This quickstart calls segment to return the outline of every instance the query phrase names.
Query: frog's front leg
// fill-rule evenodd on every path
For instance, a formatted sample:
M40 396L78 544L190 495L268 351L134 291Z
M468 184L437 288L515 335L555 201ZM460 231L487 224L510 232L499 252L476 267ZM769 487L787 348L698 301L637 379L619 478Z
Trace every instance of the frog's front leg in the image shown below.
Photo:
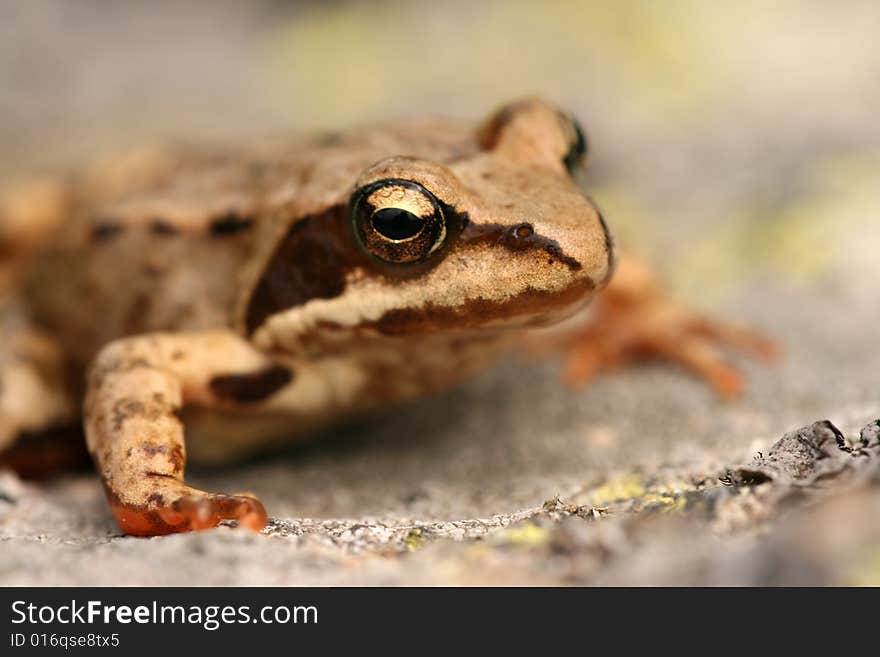
M602 372L639 360L658 359L677 363L707 381L721 398L730 399L740 396L743 386L742 376L724 357L723 347L739 350L765 361L775 360L777 352L773 343L755 331L717 321L695 311L666 292L648 267L637 259L627 255L623 257L607 289L602 292L594 303L589 320L566 337L567 360L564 377L569 384L580 385Z
M105 484L108 498L119 526L130 535L155 535L209 528L228 518L239 521L239 525L257 531L266 525L267 515L261 503L252 496L209 493L184 485L185 447L181 408L190 404L220 408L256 403L290 381L289 370L273 364L241 338L226 331L173 334L162 333L126 338L109 344L98 355L90 371L84 412L87 444Z

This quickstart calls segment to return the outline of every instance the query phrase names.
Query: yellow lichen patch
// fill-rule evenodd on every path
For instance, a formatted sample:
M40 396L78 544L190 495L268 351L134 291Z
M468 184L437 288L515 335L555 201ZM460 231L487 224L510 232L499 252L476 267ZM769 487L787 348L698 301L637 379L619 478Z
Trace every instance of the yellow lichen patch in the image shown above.
M640 475L633 473L628 473L612 479L592 492L589 496L594 507L603 506L609 504L630 502L634 503L632 510L638 511L648 507L658 507L664 512L677 512L682 510L686 507L687 501L684 494L687 490L694 490L693 485L680 482L668 483L646 483Z
M664 513L683 511L686 505L686 500L684 497L670 494L648 493L640 500L646 505L659 506Z
M705 296L707 290L721 296L758 270L770 271L794 281L809 282L831 271L851 273L853 269L869 270L872 260L855 252L852 236L860 236L856 244L871 244L870 236L879 235L875 227L880 207L876 193L876 172L879 165L876 158L853 156L826 159L811 163L800 174L799 187L803 190L783 204L764 199L752 199L749 206L736 209L703 239L689 245L676 260L670 273L674 287L683 295L692 296L698 291Z
M591 496L591 502L593 506L604 506L609 503L639 498L645 494L646 490L639 475L630 473L610 480L593 492Z
M660 506L663 513L675 513L683 511L687 505L688 500L685 493L697 491L699 487L691 481L675 480L661 484L649 486L649 491L643 498L645 504Z
M528 548L541 546L547 543L550 539L550 531L530 521L526 521L499 532L492 537L492 541L497 544L521 548Z
M404 539L404 543L408 551L413 552L421 548L427 543L427 539L425 538L421 529L417 528L412 528Z

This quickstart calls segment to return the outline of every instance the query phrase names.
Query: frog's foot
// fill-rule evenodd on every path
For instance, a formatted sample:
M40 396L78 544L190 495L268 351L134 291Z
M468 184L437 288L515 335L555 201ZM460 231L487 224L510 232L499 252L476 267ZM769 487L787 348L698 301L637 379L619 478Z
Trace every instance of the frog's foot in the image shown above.
M203 492L186 486L174 478L164 478L155 484L145 503L126 503L108 487L108 497L116 522L126 534L138 536L150 536L209 529L227 520L237 521L238 526L258 532L264 528L268 519L265 509L259 500L248 494L227 495Z
M772 341L751 330L715 321L691 310L667 295L654 282L649 272L636 261L621 263L620 280L612 283L598 299L590 322L569 336L567 343L567 358L564 377L569 384L581 385L602 372L641 360L657 359L677 363L708 382L721 398L729 400L741 395L744 387L743 377L724 355L725 348L743 352L770 363L777 358L777 350Z
M185 485L183 478L185 462L184 428L179 411L187 403L224 408L256 404L287 384L289 373L280 366L269 367L263 355L234 334L221 331L184 334L157 334L128 338L107 345L95 360L90 374L85 407L85 422L88 447L102 476L116 521L126 534L157 535L211 528L225 520L236 520L240 526L257 532L268 522L262 503L247 494L227 495L204 492Z

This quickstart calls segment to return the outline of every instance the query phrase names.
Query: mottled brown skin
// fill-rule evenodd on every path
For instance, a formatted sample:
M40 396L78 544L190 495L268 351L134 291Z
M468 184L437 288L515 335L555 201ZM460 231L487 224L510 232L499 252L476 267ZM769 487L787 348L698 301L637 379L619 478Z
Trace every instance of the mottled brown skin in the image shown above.
M256 530L267 522L262 504L248 494L224 495L192 489L183 482L187 453L209 459L229 458L277 440L299 436L334 421L449 387L483 368L534 330L575 315L609 280L613 267L612 243L602 216L571 180L571 170L583 156L583 135L567 116L542 101L529 99L509 105L479 124L431 121L356 129L329 139L144 151L50 186L0 195L0 255L12 253L0 266L9 282L2 298L3 345L0 349L0 449L16 437L72 421L80 398L88 447L104 483L117 523L128 534L149 535L208 528L227 518ZM706 375L723 394L736 391L721 379L736 377L714 352L712 342L732 335L674 305L656 288L629 304L619 302L631 287L625 274L619 295L611 285L610 302L571 344L570 379L583 379L634 354L671 357ZM649 306L659 330L644 322L634 339L622 326ZM596 340L606 322L622 336ZM675 337L688 334L688 350L677 349Z

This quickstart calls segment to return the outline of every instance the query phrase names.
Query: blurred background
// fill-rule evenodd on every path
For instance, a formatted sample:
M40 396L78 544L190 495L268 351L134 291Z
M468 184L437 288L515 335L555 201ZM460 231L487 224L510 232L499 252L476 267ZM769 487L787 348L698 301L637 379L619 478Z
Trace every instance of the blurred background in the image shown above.
M526 94L542 94L581 117L592 143L592 169L587 183L620 236L660 259L677 284L686 287L697 267L721 294L743 259L798 278L832 264L842 240L849 259L874 258L869 242L859 233L878 222L876 189L880 143L880 48L876 40L880 9L873 0L851 0L844 5L818 0L707 3L698 0L548 1L453 1L310 2L250 1L115 3L81 0L3 2L0 16L0 176L77 164L87 158L156 139L234 137L284 130L304 131L428 114L479 118L504 101Z
M0 3L0 179L66 167L147 141L182 137L191 140L330 128L430 114L480 119L502 102L530 93L546 97L580 117L591 143L590 168L583 181L625 247L643 253L690 304L765 331L779 341L787 357L774 369L744 363L750 382L747 398L734 406L719 403L703 385L668 367L645 367L607 377L583 392L557 387L554 367L507 364L466 387L358 430L358 447L301 452L286 461L251 464L232 474L196 471L196 483L216 488L257 491L275 516L355 519L358 527L417 518L446 522L511 513L560 494L594 505L644 494L661 478L671 501L696 480L768 446L786 430L829 416L849 434L880 414L880 303L880 40L880 2L800 0L706 2L701 0L508 1L236 2L35 0ZM32 535L50 535L59 548L46 554L47 576L7 558L7 581L69 582L84 556L98 551L110 570L155 583L184 576L191 539L172 538L161 549L181 570L129 565L159 548L104 545L72 555L61 544L114 534L93 476L57 484L36 503L41 511L8 532L19 536L22 564L35 564ZM245 553L258 547L215 534L231 565L221 579L196 567L203 583L410 582L415 571L427 582L447 582L423 559L362 576L303 562L294 553L263 553L267 565L257 568ZM345 542L344 525L315 529L293 524L276 532L288 538L312 533L333 547ZM411 548L396 535L376 530L365 549Z

